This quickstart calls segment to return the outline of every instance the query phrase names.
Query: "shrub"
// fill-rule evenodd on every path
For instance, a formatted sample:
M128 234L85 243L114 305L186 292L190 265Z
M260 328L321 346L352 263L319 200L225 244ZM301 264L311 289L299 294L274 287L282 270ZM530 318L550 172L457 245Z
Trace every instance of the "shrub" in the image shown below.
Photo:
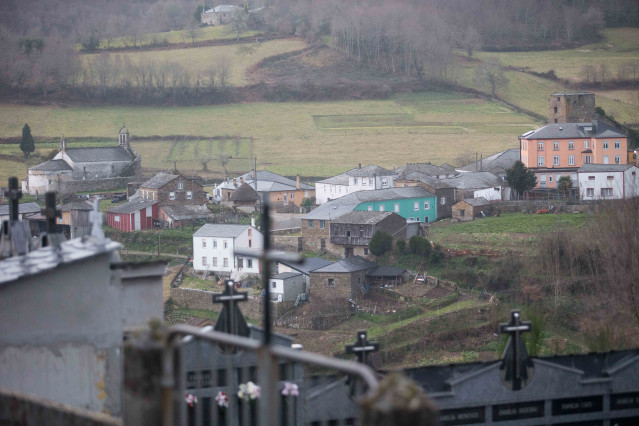
M422 237L418 236L412 236L409 241L409 252L411 253L420 255L425 257L429 256L431 250L431 246L430 241Z
M396 247L399 253L401 254L405 254L406 252L406 241L404 240L398 240L396 243Z
M392 246L392 239L391 235L385 232L381 231L377 231L373 236L369 244L369 249L373 255L380 256L391 250Z

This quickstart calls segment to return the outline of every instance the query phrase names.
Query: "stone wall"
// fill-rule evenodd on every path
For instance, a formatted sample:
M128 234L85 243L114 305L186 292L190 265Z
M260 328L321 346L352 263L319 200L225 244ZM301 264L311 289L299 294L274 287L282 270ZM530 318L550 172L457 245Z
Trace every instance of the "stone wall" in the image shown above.
M170 295L174 303L181 308L206 310L213 312L220 312L222 308L222 304L212 304L212 297L215 292L186 288L170 288ZM237 304L245 318L254 322L261 323L263 316L262 297L249 297L248 301ZM275 321L293 307L294 302L284 302L280 303L272 303L272 320Z
M534 213L538 210L543 209L548 209L550 205L556 210L567 213L592 213L596 211L599 205L598 203L591 203L569 204L565 201L561 200L550 200L528 201L504 201L490 204L501 212L518 213L524 212L529 213Z
M313 227L308 227L310 219L302 219L301 225L302 241L303 250L306 251L315 252L326 251L338 256L340 256L345 252L341 246L330 243L330 221L326 220L324 228L320 228L320 220L313 220ZM322 240L324 240L324 249L322 249Z
M66 180L59 182L58 192L62 193L75 193L89 191L105 191L117 189L126 188L128 183L136 179L133 175L128 177L106 178L102 179L84 180Z
M275 249L294 252L302 252L302 236L279 235L275 235L271 234L271 247Z
M329 301L342 300L345 302L352 297L352 279L351 274L344 273L340 274L332 273L312 273L310 276L310 282L309 299L311 303L323 300ZM333 286L328 286L328 280L333 278L334 282Z

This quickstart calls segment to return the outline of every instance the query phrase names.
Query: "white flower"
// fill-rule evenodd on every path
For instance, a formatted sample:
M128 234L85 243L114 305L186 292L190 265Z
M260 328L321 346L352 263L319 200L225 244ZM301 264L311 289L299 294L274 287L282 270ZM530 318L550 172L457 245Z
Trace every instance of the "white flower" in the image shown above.
M240 388L237 394L239 398L247 401L252 400L259 399L261 396L261 389L259 385L257 385L251 381L250 381L245 384L240 384Z
M215 398L216 402L220 408L226 408L230 405L229 404L230 401L228 396L225 392L219 391L216 396Z
M284 388L281 393L285 396L295 396L295 397L299 396L299 389L297 384L289 382L285 382Z
M186 393L185 396L185 402L190 406L188 407L193 407L195 406L193 405L198 403L198 401L197 397L189 393Z

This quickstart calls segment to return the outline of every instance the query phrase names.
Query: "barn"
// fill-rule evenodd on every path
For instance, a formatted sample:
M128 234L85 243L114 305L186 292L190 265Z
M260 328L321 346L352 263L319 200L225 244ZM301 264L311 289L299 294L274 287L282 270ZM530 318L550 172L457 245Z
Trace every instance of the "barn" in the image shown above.
M121 231L128 232L152 228L153 224L153 220L158 218L158 211L159 209L157 201L138 198L124 204L112 208L106 211L106 219L107 225Z

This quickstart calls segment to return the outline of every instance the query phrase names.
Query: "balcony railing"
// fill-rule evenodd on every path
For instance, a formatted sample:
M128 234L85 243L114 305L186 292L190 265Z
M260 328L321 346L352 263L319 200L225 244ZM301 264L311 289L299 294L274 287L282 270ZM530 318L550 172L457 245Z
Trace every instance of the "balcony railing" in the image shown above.
M349 236L335 236L331 235L330 242L334 244L344 245L367 246L369 245L371 238L367 237Z

